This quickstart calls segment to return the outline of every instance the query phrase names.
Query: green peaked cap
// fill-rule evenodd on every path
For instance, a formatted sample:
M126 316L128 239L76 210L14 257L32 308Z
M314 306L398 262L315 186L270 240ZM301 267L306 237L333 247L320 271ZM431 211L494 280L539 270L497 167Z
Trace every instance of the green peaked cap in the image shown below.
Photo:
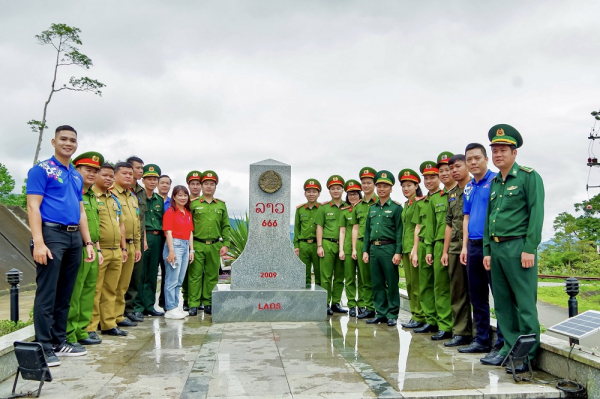
M373 168L366 166L361 169L359 173L359 179L366 178L370 178L374 179L375 178L375 174L377 173Z
M87 166L95 168L100 170L101 165L104 164L104 158L99 152L90 151L81 154L72 161L73 165L78 166Z
M424 161L419 167L421 174L426 175L435 174L439 174L439 170L438 165L441 163L437 163L434 161Z
M218 176L215 172L211 170L207 170L201 174L201 177L200 182L202 183L208 180L212 180L216 182L218 185Z
M507 124L499 124L494 126L490 129L488 133L488 137L490 140L490 145L514 145L518 148L522 146L523 142L522 136L520 134L515 128Z
M343 188L345 183L345 182L343 178L339 175L332 175L327 181L327 188L329 188L333 185L341 185Z
M200 178L202 174L202 172L196 170L192 170L194 171L189 172L186 177L186 183L189 184L191 180L196 180L200 181Z
M306 190L311 188L316 189L320 192L322 189L320 182L318 180L313 178L310 178L306 180L304 184L304 188L305 192Z
M454 156L453 152L445 151L441 153L440 153L437 158L437 166L438 170L441 165L448 164L449 161L452 156Z
M161 169L155 164L145 164L143 168L143 177L152 177L150 176L159 177L161 174Z
M352 179L348 179L350 180L346 181L344 188L346 192L353 191L361 191L361 183L356 180Z
M405 168L400 171L398 175L398 178L400 182L406 181L410 181L414 182L418 184L421 182L421 179L417 172L412 169L408 168Z
M386 170L382 170L378 172L377 172L375 176L375 184L381 183L385 183L393 186L395 183L395 179L394 175L390 172Z

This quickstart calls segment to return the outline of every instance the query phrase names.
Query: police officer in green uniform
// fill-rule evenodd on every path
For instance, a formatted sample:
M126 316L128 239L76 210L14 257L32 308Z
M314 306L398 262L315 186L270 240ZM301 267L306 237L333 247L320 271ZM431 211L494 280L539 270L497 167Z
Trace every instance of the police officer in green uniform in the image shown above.
M328 306L327 313L331 316L333 312L342 313L349 312L341 306L341 299L344 287L344 268L343 261L339 259L339 219L343 205L342 198L344 184L344 180L338 175L333 175L327 181L327 186L331 196L331 200L327 202L323 202L319 208L315 220L317 227L316 233L317 241L317 253L320 258L321 278L321 287L327 291L328 295Z
M443 340L452 338L452 331L453 323L450 292L450 279L447 267L441 264L445 237L447 208L448 204L446 190L440 190L439 167L447 164L426 162L422 166L426 186L429 191L426 200L426 208L428 223L425 230L425 262L431 271L430 286L432 290L434 309L438 332L431 337L432 340ZM449 160L452 155L451 153L444 153L437 158L441 161L442 156Z
M402 207L397 201L392 201L390 197L395 180L393 174L385 169L376 173L375 180L379 201L370 207L365 230L363 249L363 262L371 262L371 278L376 316L368 320L367 324L375 324L386 322L388 326L396 326L400 303L398 286L399 278L398 267L402 258Z
M362 256L363 242L369 207L378 201L378 197L374 194L375 186L374 180L376 172L373 168L367 166L362 168L359 173L361 185L361 189L364 195L363 199L353 207L352 216L353 229L352 230L352 257L358 261L359 277L360 275L359 297L363 298L365 306L359 310L358 319L364 319L373 318L375 314L373 303L373 294L372 289L370 264L364 261Z
M401 184L403 193L407 200L402 211L403 235L402 241L403 257L402 264L404 271L411 312L411 320L407 323L401 325L406 328L417 328L423 326L426 320L421 303L419 279L420 268L414 266L411 260L411 254L417 254L420 248L417 226L424 227L425 223L425 219L416 221L412 221L423 212L420 211L422 198L422 194L419 185L421 179L415 171L407 168L400 171L398 177Z
M163 233L162 230L162 220L164 212L164 199L154 191L158 184L158 180L161 173L160 168L154 164L148 164L144 166L143 179L145 190L146 209L145 226L141 226L145 230L146 242L148 247L142 259L143 264L140 283L138 289L138 293L134 302L134 313L136 317L151 316L163 316L165 313L157 311L154 307L157 285L158 267L163 248L161 246Z
M295 253L306 266L306 285L312 284L312 270L314 270L315 285L320 285L321 283L319 260L317 253L316 228L315 219L320 205L317 201L322 188L320 183L317 179L311 178L304 183L304 191L307 202L297 206L295 215L294 234L293 244Z
M135 322L143 322L143 315L139 313L135 314L134 304L142 283L143 265L143 257L148 247L145 235L145 216L147 208L146 205L146 196L144 187L139 184L139 180L143 177L144 163L138 156L131 156L126 161L132 165L134 177L131 188L138 200L138 207L141 233L141 250L142 256L139 260L135 262L128 289L125 295L126 306L125 309L125 316Z
M196 315L201 301L204 305L204 311L207 315L212 313L212 291L218 282L221 257L226 256L230 245L230 223L225 201L214 197L218 180L218 176L214 171L208 170L201 174L202 196L190 203L194 224L194 249L195 253L193 261L188 269L188 292L189 312L190 316Z
M83 178L83 204L85 211L91 240L96 251L96 258L91 262L84 262L87 255L86 249L84 247L82 258L71 297L66 330L68 342L72 344L77 342L83 345L90 345L102 343L101 339L90 337L86 330L92 317L95 291L99 265L103 262L102 252L99 244L100 236L100 224L96 197L92 189L94 183L100 167L104 162L103 156L96 152L86 152L75 158L72 162Z
M200 180L202 172L196 170L192 170L187 174L186 178L186 182L188 186L190 193L190 203L196 200L200 197L201 193L201 185ZM188 279L189 267L188 267L185 274L183 282L182 281L181 291L183 299L183 311L189 311L188 296ZM198 309L203 309L203 305L201 302ZM201 291L202 287L200 284L200 293L197 294L201 296Z
M443 345L451 347L470 344L472 340L472 320L471 307L469 295L466 265L460 263L460 254L462 250L464 236L463 232L464 216L463 212L464 198L464 189L471 178L466 165L466 157L462 154L456 154L449 159L448 164L452 177L457 183L447 194L448 206L446 220L446 228L442 258L442 265L447 266L450 279L450 289L453 320L453 338Z
M352 237L353 215L353 208L362 199L361 190L361 184L356 180L351 179L345 182L344 190L347 194L346 206L342 207L342 211L339 222L340 226L339 247L339 257L344 263L345 283L346 295L348 299L349 317L357 317L357 308L364 308L365 305L364 300L360 295L362 286L360 276L357 277L358 265L357 260L352 257ZM359 294L357 301L357 289Z
M540 329L536 306L537 298L537 249L541 241L544 212L544 186L540 175L530 167L521 166L516 163L517 150L523 143L521 135L513 126L500 124L491 128L488 133L492 148L492 160L500 172L492 181L484 235L484 267L491 272L494 289L493 293L497 319L504 336L505 342L496 359L488 359L487 364L500 365L520 335L536 334L536 343L529 352L529 362L533 359L539 346ZM526 364L516 367L515 372L526 372Z

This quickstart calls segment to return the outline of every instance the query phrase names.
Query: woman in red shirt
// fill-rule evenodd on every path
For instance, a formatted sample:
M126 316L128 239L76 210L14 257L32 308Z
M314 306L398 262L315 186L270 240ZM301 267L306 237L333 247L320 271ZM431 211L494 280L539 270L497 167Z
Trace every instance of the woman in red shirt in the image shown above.
M171 206L166 211L163 217L163 229L165 233L166 241L163 253L166 271L165 280L165 318L174 319L184 319L188 314L179 309L179 292L189 263L193 261L194 257L193 242L193 222L190 207L190 200L188 191L185 186L179 185L173 189Z

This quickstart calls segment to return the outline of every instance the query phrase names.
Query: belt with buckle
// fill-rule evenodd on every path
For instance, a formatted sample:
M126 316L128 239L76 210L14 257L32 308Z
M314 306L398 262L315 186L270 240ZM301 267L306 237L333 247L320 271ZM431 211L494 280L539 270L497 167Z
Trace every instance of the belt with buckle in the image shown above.
M310 238L312 239L299 239L300 242L305 242L309 244L316 243L316 239L314 238Z
M163 232L159 230L146 230L147 235L148 234L155 235L159 235Z
M469 243L473 245L482 246L483 244L483 239L469 239Z
M122 248L119 247L103 247L102 250L118 250Z
M219 241L218 239L207 240L194 238L194 240L205 244L208 245L210 245Z
M133 238L131 239L126 239L126 243L129 244L134 244L134 240Z
M510 236L498 237L496 236L492 237L493 241L499 243L514 240L519 239L524 237L526 236L522 235L520 236Z
M323 238L323 240L325 240L338 244L339 242L339 240L337 239L327 238Z
M370 242L372 243L370 244L377 246L392 244L395 244L396 242L397 241L389 240L375 240Z
M79 225L65 225L57 223L49 222L43 222L42 225L48 227L56 228L70 232L74 232L79 231L80 227Z

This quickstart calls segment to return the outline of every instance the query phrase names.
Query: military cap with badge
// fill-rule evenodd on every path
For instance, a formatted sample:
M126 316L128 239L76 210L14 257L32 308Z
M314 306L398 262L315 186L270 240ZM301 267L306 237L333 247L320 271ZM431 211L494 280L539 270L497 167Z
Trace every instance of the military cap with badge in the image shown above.
M101 165L104 164L104 158L99 152L90 151L81 154L72 161L72 162L75 167L82 166L88 166L93 168L100 169Z
M202 183L206 181L211 180L215 182L215 184L218 184L218 176L215 172L211 170L207 170L201 174L200 182Z
M395 183L395 179L394 175L390 172L386 170L381 170L375 174L375 184L384 183L393 186Z
M361 191L361 185L358 181L353 179L349 179L345 184L344 189L346 192L353 191Z
M398 178L400 182L407 181L411 181L417 184L421 183L421 179L417 172L412 169L408 168L405 168L400 171L398 175Z
M161 169L155 164L145 164L143 168L143 178L150 177L160 177L161 173Z
M188 173L186 177L186 183L189 184L191 180L196 180L200 181L200 178L202 174L202 172L195 170L193 170Z
M507 124L497 124L490 129L488 133L488 137L490 141L490 146L497 145L513 145L517 148L520 148L523 144L523 140L521 134L513 127Z
M342 185L340 186L344 187L345 183L344 179L338 175L332 175L327 181L327 187L328 189L332 187L330 186L337 185Z
M317 189L320 193L322 190L321 185L319 181L317 179L311 178L309 179L307 179L304 184L304 188L305 192L307 189Z
M372 168L367 166L361 169L359 173L359 179L367 178L371 178L374 179L377 172Z

